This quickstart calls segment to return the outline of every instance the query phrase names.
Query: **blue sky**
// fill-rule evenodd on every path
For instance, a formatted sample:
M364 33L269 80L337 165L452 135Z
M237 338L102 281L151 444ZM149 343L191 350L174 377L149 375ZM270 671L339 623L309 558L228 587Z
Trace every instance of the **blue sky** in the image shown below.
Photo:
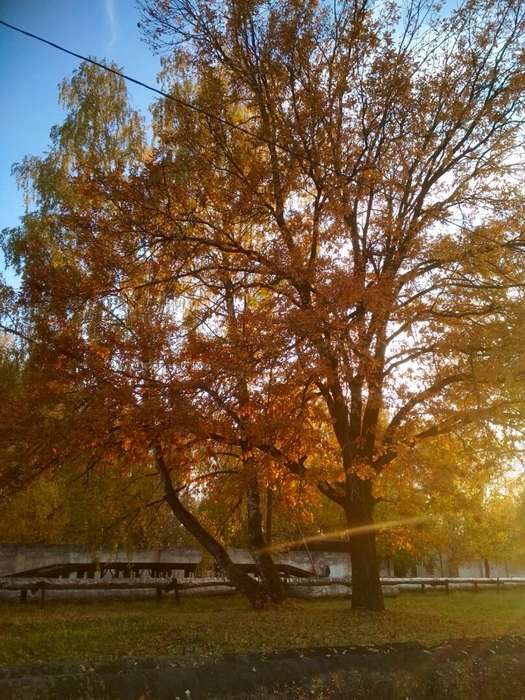
M61 121L62 113L57 103L57 86L64 78L69 76L79 63L76 59L34 40L12 31L0 25L0 103L2 107L2 127L0 131L0 229L16 225L24 209L23 198L10 171L12 164L29 154L41 154L46 150L52 125ZM134 0L1 0L0 5L0 19L55 42L81 54L115 61L127 73L145 82L155 84L160 61L142 41L137 26L139 14ZM154 96L151 92L128 83L132 105L145 113ZM12 274L7 273L7 278L13 280ZM0 271L4 264L0 259Z

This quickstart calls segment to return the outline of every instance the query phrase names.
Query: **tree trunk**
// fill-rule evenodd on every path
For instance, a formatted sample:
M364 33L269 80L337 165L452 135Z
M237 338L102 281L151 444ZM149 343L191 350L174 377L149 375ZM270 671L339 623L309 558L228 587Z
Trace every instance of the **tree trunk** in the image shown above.
M267 488L266 513L265 538L268 546L271 546L272 542L272 528L273 506L273 490L269 485Z
M349 532L349 545L352 569L352 609L384 610L384 604L376 546L376 532L373 528L373 512L374 502L372 494L372 480L364 480L353 474L349 474L347 481L347 490L345 510Z
M242 572L231 559L226 550L198 521L184 506L176 495L170 494L166 499L175 516L181 523L214 558L231 583L243 594L247 597L253 607L263 607L267 600L267 595L262 586L246 573Z
M176 518L214 558L217 563L229 580L241 593L247 597L253 607L263 607L268 599L268 595L262 586L255 580L247 574L241 571L231 559L225 548L206 530L192 513L181 502L176 491L173 486L169 472L160 446L154 445L154 451L157 467L163 483L166 500Z
M267 544L263 531L259 487L256 475L254 471L249 477L249 481L246 489L248 533L250 546L258 571L272 601L280 603L287 597L286 591L277 568L269 552L265 551Z
M489 559L485 558L483 559L484 575L486 578L490 578L491 574L490 569L490 564Z

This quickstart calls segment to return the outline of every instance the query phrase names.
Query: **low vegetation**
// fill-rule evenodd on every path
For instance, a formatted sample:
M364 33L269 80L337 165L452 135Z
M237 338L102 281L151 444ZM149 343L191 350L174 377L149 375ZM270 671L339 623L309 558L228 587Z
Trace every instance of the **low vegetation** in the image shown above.
M0 603L0 663L5 665L59 660L82 661L108 660L128 656L172 655L187 658L189 663L225 652L268 651L296 648L383 644L404 641L417 641L430 646L449 639L492 637L525 633L525 590L500 592L489 591L476 594L467 592L410 594L387 600L387 610L379 613L352 611L347 600L304 601L292 600L282 607L253 612L242 597L185 599L178 607L171 598L156 604L153 600L73 602L51 601L41 610L35 601L24 605L5 601Z

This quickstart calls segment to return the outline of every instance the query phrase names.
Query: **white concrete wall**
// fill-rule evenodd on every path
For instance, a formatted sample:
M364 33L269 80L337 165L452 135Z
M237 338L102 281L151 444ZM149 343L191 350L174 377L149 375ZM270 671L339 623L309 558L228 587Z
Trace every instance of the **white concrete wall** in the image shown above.
M145 562L153 564L163 562L177 562L197 564L202 560L202 554L200 550L188 547L129 551L104 548L94 552L82 547L71 545L10 545L0 544L0 576L12 575L40 567L64 564L86 564L95 563L99 561L128 563L139 562Z
M157 563L170 562L197 564L202 561L202 551L191 547L176 547L129 551L104 548L96 552L91 552L85 548L73 545L24 545L0 544L0 576L12 575L36 568L69 563L87 564L99 561L132 563L137 562ZM351 567L349 554L342 552L317 552L303 548L275 554L276 561L289 564L311 572L315 568L319 573L325 564L329 564L331 577L343 577L351 575ZM525 577L525 564L520 564L502 561L490 561L490 576L516 576ZM447 559L444 554L441 558L443 572L438 558L433 571L428 570L422 564L417 566L417 576L450 576ZM485 571L482 560L462 563L459 567L459 575L466 577L484 577ZM229 552L236 563L253 563L253 558L247 549L230 548ZM381 575L385 577L393 576L393 571L388 562L382 562Z

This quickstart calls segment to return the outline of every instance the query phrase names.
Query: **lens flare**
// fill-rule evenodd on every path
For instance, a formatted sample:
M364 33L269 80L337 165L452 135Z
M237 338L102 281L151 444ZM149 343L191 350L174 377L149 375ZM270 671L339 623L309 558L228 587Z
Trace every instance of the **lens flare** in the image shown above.
M370 532L375 532L419 523L427 520L430 516L416 516L413 517L373 523L362 526L313 535L294 540L290 540L269 546L258 551L271 553L289 549L298 546L303 546L309 543L318 542L330 539L350 537Z

